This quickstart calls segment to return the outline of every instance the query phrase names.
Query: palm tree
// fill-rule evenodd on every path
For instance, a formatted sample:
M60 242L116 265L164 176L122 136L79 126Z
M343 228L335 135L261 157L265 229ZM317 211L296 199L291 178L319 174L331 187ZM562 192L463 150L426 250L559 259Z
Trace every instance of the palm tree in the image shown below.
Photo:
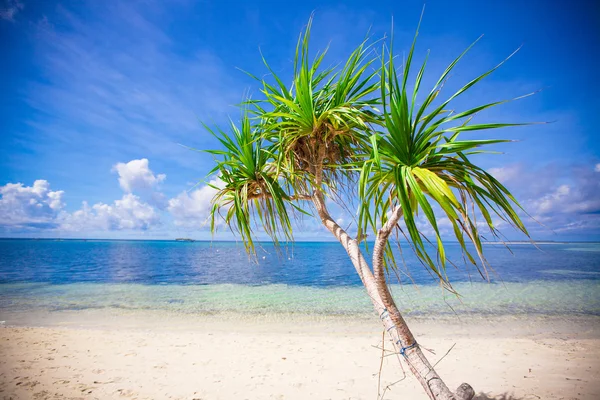
M460 112L450 111L452 101L495 70L499 65L468 83L445 101L435 102L448 75L471 46L450 64L421 104L417 104L427 59L418 71L412 92L407 87L417 34L400 75L396 71L393 53L384 46L380 57L366 40L355 49L341 67L322 68L325 51L309 59L310 19L297 44L292 82L288 87L263 58L271 79L260 79L262 99L246 101L240 129L232 122L229 131L211 130L225 148L209 151L215 155L216 166L210 173L218 172L222 181L213 200L211 217L213 232L219 218L241 235L249 254L254 254L253 230L260 227L276 242L293 240L293 218L308 215L314 210L322 223L344 247L389 335L396 351L407 364L431 399L472 399L475 391L467 384L462 384L453 394L440 378L422 352L389 292L386 270L397 267L388 238L395 232L402 233L422 264L434 273L446 289L453 290L445 272L447 261L437 219L440 213L449 220L465 257L487 275L487 263L483 254L477 216L497 236L493 215L528 234L515 209L519 205L507 189L484 170L471 162L470 155L483 152L478 148L506 140L458 140L460 132L501 128L516 124L469 124L476 113L504 102L494 102ZM358 233L354 238L333 219L326 204L326 196L334 196L342 202L356 196L359 204ZM369 230L377 235L372 251L372 269L368 266L360 242ZM431 243L415 221L420 210L434 233L435 241ZM473 255L467 243L473 244L478 261ZM406 231L398 225L403 220Z

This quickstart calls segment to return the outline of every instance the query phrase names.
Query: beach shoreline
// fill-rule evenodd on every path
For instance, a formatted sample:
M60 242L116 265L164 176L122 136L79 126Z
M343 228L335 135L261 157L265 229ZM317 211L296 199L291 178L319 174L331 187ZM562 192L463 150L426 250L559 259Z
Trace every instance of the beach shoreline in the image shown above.
M270 310L263 313L251 312L176 312L169 310L132 308L128 309L105 307L107 308L59 310L35 309L14 311L9 309L0 310L0 326L11 328L53 328L150 331L158 332L211 330L217 332L228 331L233 324L241 330L259 331L263 329L268 332L289 333L291 325L294 333L328 332L342 326L344 332L377 332L380 328L380 323L373 311L351 314L335 314L304 312L275 312ZM489 314L463 312L455 314L432 312L428 314L405 313L404 315L413 330L423 329L438 335L465 333L486 336L493 330L495 336L511 338L516 337L527 337L531 335L575 334L579 337L589 339L600 339L600 315L547 313L517 314Z
M227 313L195 315L135 310L78 310L80 311L1 313L0 319L6 320L0 330L2 357L0 363L0 397L18 399L111 399L116 398L161 399L227 399L236 398L259 399L377 399L378 385L381 391L403 377L395 356L384 357L380 385L378 373L381 362L382 329L375 316L336 316L301 314L278 314L250 315ZM600 316L486 316L462 315L451 317L446 316L412 317L408 321L422 347L436 351L429 357L434 364L452 348L436 368L449 385L454 387L465 381L473 386L481 399L594 399L600 397ZM427 399L415 380L409 376L387 389L384 399Z

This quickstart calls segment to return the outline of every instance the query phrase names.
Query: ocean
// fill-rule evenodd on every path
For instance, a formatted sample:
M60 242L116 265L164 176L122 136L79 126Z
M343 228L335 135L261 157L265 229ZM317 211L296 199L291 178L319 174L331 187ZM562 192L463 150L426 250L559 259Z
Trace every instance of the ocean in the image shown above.
M240 242L215 242L68 240L34 240L0 239L0 320L4 314L32 311L55 312L81 310L151 310L180 314L242 313L248 314L366 315L372 312L372 307L344 250L337 242L300 242L277 249L272 244L260 243L257 261L248 258ZM399 257L399 271L392 276L392 290L401 309L408 315L423 316L472 314L489 315L600 315L600 243L571 243L513 244L508 251L503 245L485 245L485 254L493 268L487 281L471 266L465 266L457 244L448 243L447 256L456 264L447 266L448 275L459 297L441 289L438 282L418 261L407 247Z

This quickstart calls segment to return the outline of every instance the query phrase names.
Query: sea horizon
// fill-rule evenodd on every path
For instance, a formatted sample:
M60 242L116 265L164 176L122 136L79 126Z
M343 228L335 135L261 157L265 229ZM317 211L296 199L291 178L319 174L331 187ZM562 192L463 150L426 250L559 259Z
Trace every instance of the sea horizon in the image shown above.
M198 242L211 243L209 242L238 243L243 244L242 239L197 239L185 237L167 239L149 238L105 238L71 237L0 237L0 240L11 240L56 241L60 240L65 241L158 241L173 242L178 241L185 242L189 240L191 242ZM560 244L577 243L600 244L600 240L561 240L534 239L530 240L517 240L495 241L488 241L482 240L481 244L530 244L534 245L539 244ZM292 245L295 243L340 243L334 238L330 239L299 239L291 241L280 241L279 245ZM273 244L273 240L263 239L254 239L254 243ZM460 243L455 240L443 240L444 243L455 244ZM368 240L367 243L374 243L374 241Z
M249 258L242 244L228 241L208 241L186 242L171 240L0 240L0 320L10 320L20 313L48 313L58 317L65 312L100 310L117 313L151 311L175 315L206 315L234 313L258 316L262 315L365 316L372 314L372 306L344 249L335 242L297 242L292 246L277 249L272 243L260 243L256 259ZM440 288L439 284L408 250L396 274L390 274L391 288L404 313L413 317L465 315L526 317L533 315L568 317L573 316L600 316L600 261L597 256L600 246L596 243L555 243L538 248L531 246L515 246L510 250L492 244L484 251L494 270L480 273L471 265L447 265L448 278L459 296ZM459 244L447 243L448 259L457 261L461 257Z

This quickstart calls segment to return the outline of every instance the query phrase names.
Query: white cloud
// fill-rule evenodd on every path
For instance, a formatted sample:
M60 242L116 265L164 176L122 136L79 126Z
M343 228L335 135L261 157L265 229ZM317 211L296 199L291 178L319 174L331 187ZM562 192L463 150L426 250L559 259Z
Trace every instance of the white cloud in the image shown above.
M146 203L142 202L138 196L131 194L126 194L119 200L117 200L111 205L103 203L98 203L90 207L87 202L83 202L83 205L81 209L70 214L63 215L61 223L61 229L69 231L94 231L103 230L107 231L124 230L147 230L160 224L160 217L155 208Z
M25 186L21 183L9 183L0 187L0 225L5 226L11 226L14 228L32 228L39 227L51 228L56 226L56 218L64 206L62 199L64 191L54 191L50 190L50 184L45 180L36 180L32 186Z
M144 201L138 196L130 192L134 189L149 192L154 203L165 202L165 195L151 190L167 177L163 174L155 175L149 168L148 159L141 159L116 164L114 169L119 175L119 183L126 193L119 199L110 204L99 202L91 206L85 200L80 209L71 213L65 210L63 199L64 191L50 191L50 184L45 180L36 180L32 186L25 186L20 183L10 183L0 187L0 226L9 231L29 230L33 229L44 230L54 230L64 232L86 232L136 230L145 231L161 224L160 214L154 206Z
M563 184L551 189L551 191L539 199L531 202L533 212L541 215L554 214L592 214L600 212L600 180L598 163L592 168L578 168L574 169L573 178L569 184Z
M176 226L191 228L201 228L206 224L209 213L211 200L218 191L209 185L205 185L200 188L190 192L184 191L174 198L169 200L168 210L174 218L174 222ZM219 187L223 187L223 183L218 177L208 182L212 185Z
M550 164L542 168L534 170L518 165L499 168L500 172L514 171L505 183L524 207L527 212L538 222L544 224L542 226L532 222L527 215L522 214L523 219L527 222L534 235L546 235L552 233L577 233L596 232L600 231L600 183L600 165L592 163L585 165L564 165Z
M161 174L155 175L149 167L149 159L143 158L144 159L132 160L127 163L118 163L111 169L119 174L119 183L121 187L126 193L130 193L136 190L144 190L151 189L155 187L166 179L166 174Z
M488 172L498 180L503 183L511 181L518 177L521 170L521 166L517 164L501 167L489 168Z
M49 181L37 179L30 187L20 183L9 183L0 187L0 228L6 232L41 230L69 232L145 231L162 225L161 218L164 212L170 213L174 226L197 230L205 228L210 211L211 201L218 190L210 186L223 187L223 182L218 178L211 179L210 183L189 192L185 191L168 200L164 193L156 191L157 186L167 178L164 174L155 174L149 167L149 162L146 158L117 164L113 168L118 173L120 185L126 193L119 199L109 203L101 202L91 205L85 201L80 209L72 212L66 210L63 191L51 190ZM585 166L573 166L557 169L546 167L539 170L529 170L516 166L509 166L496 169L497 176L502 175L528 212L545 225L541 227L530 223L530 227L535 235L556 232L581 233L600 230L600 173L597 163ZM307 219L298 233L300 238L306 235L320 236L325 232L316 219ZM445 237L452 236L452 227L448 220L435 208L441 234ZM157 206L152 197L146 198L131 191L138 190L162 197L165 207ZM418 227L428 234L433 234L422 213L416 220ZM351 216L337 210L336 215L340 224L345 225ZM543 176L549 171L563 171L547 179ZM498 220L496 226L502 225L502 221Z
M552 211L565 211L560 209L556 210L569 196L571 192L571 188L567 185L561 185L552 192L533 202L533 211L538 214L546 214Z
M21 1L17 0L3 0L0 6L0 19L10 21L14 21L15 15L19 13L24 7L24 5Z

